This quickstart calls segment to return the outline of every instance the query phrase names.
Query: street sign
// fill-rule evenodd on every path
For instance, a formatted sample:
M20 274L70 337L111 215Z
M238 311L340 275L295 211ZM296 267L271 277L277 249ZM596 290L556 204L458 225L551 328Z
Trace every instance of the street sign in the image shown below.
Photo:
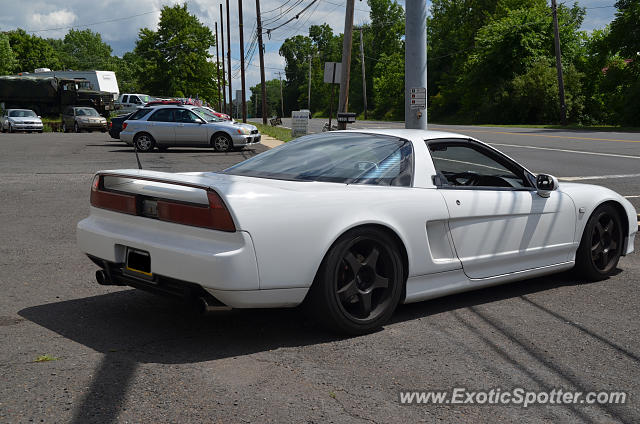
M412 88L409 90L410 100L410 109L426 109L426 88L422 87Z
M339 83L341 75L341 62L325 62L324 71L324 83Z
M309 112L305 110L306 111L292 111L292 125L291 136L294 137L305 135L308 133L308 128Z
M337 120L338 122L349 123L355 123L356 119L356 114L354 113L347 113L349 112L343 113L339 112L337 115Z

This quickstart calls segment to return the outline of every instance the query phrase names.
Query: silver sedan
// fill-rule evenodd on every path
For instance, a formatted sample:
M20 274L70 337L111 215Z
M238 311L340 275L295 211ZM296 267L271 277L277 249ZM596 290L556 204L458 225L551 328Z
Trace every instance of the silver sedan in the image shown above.
M170 105L141 109L123 123L123 128L120 134L120 139L130 145L134 145L140 152L146 152L157 148L162 151L169 147L212 147L217 151L225 152L235 148L239 148L260 142L261 137L256 126L226 121L206 112L206 110L195 106Z
M6 109L0 116L0 130L3 132L26 131L30 132L34 131L39 132L43 132L43 124L40 117L33 110L25 109Z

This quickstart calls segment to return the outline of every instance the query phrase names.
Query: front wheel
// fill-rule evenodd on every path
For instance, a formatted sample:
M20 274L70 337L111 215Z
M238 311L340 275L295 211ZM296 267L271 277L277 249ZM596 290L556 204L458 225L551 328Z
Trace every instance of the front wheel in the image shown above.
M13 129L11 123L9 123L8 126L8 131L9 133L13 133Z
M623 245L623 237L621 219L616 209L610 205L602 205L595 210L586 224L576 256L576 267L585 278L592 281L601 280L611 275L616 268L622 253Z
M228 152L233 146L232 140L228 135L224 134L218 134L214 136L213 145L215 150L219 152Z
M155 142L151 136L143 133L136 136L134 140L135 146L139 152L148 152L154 149Z
M397 244L386 232L377 229L359 228L348 232L338 239L323 261L310 292L309 302L316 319L320 322L339 332L351 335L365 334L378 328L388 321L398 304L402 295L404 284L403 264Z

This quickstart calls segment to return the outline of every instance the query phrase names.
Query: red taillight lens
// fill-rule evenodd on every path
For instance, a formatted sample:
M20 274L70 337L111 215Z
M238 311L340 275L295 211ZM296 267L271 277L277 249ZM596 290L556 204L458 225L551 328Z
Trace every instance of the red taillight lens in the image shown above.
M98 208L107 209L128 214L135 215L137 210L136 205L136 199L134 195L123 194L103 190L103 185L102 176L95 176L92 185L91 195L90 199L91 205Z
M127 124L125 121L122 125L122 130L126 129L127 125Z
M151 216L160 220L179 224L232 232L237 231L229 211L223 201L217 193L202 186L202 190L206 190L208 205L190 204L168 199L150 199L157 202L157 215ZM98 175L93 179L91 194L91 205L98 208L107 209L127 214L149 216L144 211L139 209L135 194L125 194L104 189L104 175ZM185 185L176 182L176 186ZM162 182L166 184L175 184L167 182ZM149 200L148 196L142 198ZM142 178L132 178L143 180Z
M109 122L108 124L108 128L111 129L112 127L112 122Z

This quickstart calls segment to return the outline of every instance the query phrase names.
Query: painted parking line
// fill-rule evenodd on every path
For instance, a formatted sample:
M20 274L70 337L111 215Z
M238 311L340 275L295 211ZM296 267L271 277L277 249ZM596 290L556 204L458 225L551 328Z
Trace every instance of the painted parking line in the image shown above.
M629 178L635 178L640 177L640 173L635 174L622 174L612 175L590 176L586 176L564 177L558 177L559 180L568 181L594 180L612 179Z
M467 132L487 133L492 134L499 134L514 135L535 137L550 138L556 138L572 140L602 141L622 142L633 143L640 143L640 140L626 140L620 139L598 138L585 137L563 136L555 135L535 134L523 133L519 132L499 131L477 130L458 129L454 128L446 127L436 127L434 126L429 129L445 129L454 132L462 133Z
M603 156L624 158L640 160L640 156L618 154L612 153L591 152L574 150L553 148L545 147L529 146L508 144L496 143L486 143L495 146L509 147L529 149L540 150L557 151L561 152L582 154L589 155Z

